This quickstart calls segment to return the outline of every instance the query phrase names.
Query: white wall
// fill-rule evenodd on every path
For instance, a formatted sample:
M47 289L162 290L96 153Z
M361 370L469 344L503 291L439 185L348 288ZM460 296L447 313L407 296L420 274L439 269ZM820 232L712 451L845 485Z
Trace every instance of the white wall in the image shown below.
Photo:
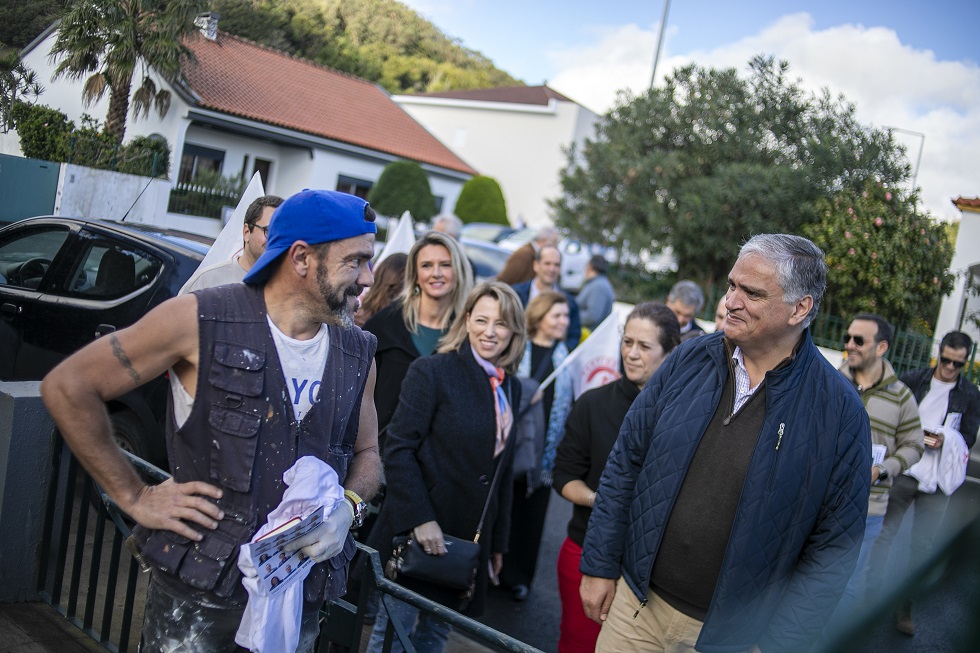
M949 270L957 275L953 292L943 299L935 331L935 340L936 344L948 331L961 329L972 337L975 342L980 341L980 331L967 322L960 324L964 314L964 300L968 301L967 312L980 310L980 298L974 297L968 299L965 287L965 275L967 271L980 265L980 211L961 210L961 219L953 258Z
M579 143L592 133L592 126L599 117L587 109L571 102L551 101L548 107L507 103L477 102L407 96L393 96L396 102L468 164L483 174L494 178L500 183L507 206L508 216L513 224L521 218L529 225L539 226L552 223L551 211L545 202L560 195L559 173L565 167L567 160L561 149L575 142ZM455 200L446 207L450 210L455 206Z
M57 109L66 115L80 127L83 114L87 114L95 118L99 125L103 124L107 114L109 102L108 94L94 104L85 106L82 100L82 91L84 80L74 81L64 77L54 80L52 76L57 63L50 60L48 55L56 37L56 32L52 32L47 38L23 57L24 63L38 75L45 90L34 103ZM175 176L180 157L180 138L182 126L189 106L172 92L170 108L164 118L153 108L146 118L137 118L131 111L127 122L125 142L139 135L158 134L165 137L171 148L171 177ZM168 88L167 84L157 74L150 72L158 88ZM142 84L142 79L134 77L132 92Z
M16 132L13 130L7 133L0 133L0 154L15 156L19 157L23 155L19 142L19 137Z

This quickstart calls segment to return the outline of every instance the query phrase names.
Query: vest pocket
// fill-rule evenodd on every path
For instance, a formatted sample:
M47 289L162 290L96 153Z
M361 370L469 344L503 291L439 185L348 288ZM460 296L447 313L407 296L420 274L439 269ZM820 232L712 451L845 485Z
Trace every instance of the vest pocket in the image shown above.
M201 590L212 591L219 596L229 596L233 591L240 576L233 554L238 551L240 543L248 540L251 530L249 525L227 520L223 520L218 530L204 532L204 539L192 545L180 566L179 576L186 584Z
M353 457L353 446L341 444L331 444L328 448L326 462L331 465L336 472L340 483L344 483L348 471L349 465Z
M259 396L263 390L264 369L266 358L265 352L233 345L227 343L217 342L214 347L212 362L209 373L209 381L216 389L223 390L233 395L253 396Z
M210 478L223 486L239 492L248 492L251 484L252 471L258 442L257 434L261 424L260 418L255 415L216 404L212 404L208 419L212 432L210 467Z

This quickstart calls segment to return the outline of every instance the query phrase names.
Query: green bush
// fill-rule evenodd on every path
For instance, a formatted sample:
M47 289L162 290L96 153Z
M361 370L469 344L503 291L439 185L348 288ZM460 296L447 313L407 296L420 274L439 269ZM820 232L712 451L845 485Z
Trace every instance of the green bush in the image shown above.
M222 208L226 206L236 207L246 186L246 182L242 176L223 177L218 171L202 171L195 176L192 182L176 184L169 197L168 212L207 217L220 218L222 214Z
M455 207L454 212L464 223L481 222L509 225L504 197L497 181L491 177L483 176L474 176L464 184Z
M377 182L372 188L367 198L372 207L383 216L398 217L406 210L410 212L414 221L429 221L436 213L435 202L426 173L418 163L409 161L396 161L386 166Z
M119 154L117 168L119 172L149 177L165 177L170 169L171 155L171 148L166 140L159 137L137 136L124 146Z
M75 125L64 113L45 106L16 102L13 107L11 114L20 139L20 145L25 157L56 162L68 160L71 133L75 130Z
M64 113L45 106L19 102L14 105L12 115L24 156L54 162L67 162L94 168L111 170L132 174L151 177L167 176L170 165L171 149L166 140L160 137L138 136L121 147L116 139L100 128L98 122L87 114L83 115L81 127L77 127Z

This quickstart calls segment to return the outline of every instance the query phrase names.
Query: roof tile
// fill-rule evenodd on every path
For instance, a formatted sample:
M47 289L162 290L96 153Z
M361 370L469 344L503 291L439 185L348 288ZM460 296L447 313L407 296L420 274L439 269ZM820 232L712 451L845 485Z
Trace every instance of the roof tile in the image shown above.
M186 64L184 71L188 85L199 98L198 104L203 107L395 155L403 158L470 174L477 173L404 111L377 85L233 35L220 33L215 41L196 35L186 41L197 62Z

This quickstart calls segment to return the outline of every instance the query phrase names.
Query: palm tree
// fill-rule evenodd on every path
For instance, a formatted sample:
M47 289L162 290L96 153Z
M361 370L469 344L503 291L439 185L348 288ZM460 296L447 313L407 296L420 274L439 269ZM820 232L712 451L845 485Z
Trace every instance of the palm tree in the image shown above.
M167 80L176 80L180 74L182 59L192 56L181 40L195 29L194 18L205 9L205 0L75 0L67 8L60 20L58 35L50 53L53 60L60 58L54 76L80 80L84 78L83 101L87 106L99 100L108 92L110 100L104 130L122 142L124 136L134 73L142 73L142 83L132 96L134 116L147 116L153 105L163 117L169 109L171 93L165 89L158 89L148 73L151 67Z
M8 132L13 126L11 114L15 104L24 99L36 99L44 90L37 80L37 74L22 63L15 51L8 50L0 43L0 132Z

